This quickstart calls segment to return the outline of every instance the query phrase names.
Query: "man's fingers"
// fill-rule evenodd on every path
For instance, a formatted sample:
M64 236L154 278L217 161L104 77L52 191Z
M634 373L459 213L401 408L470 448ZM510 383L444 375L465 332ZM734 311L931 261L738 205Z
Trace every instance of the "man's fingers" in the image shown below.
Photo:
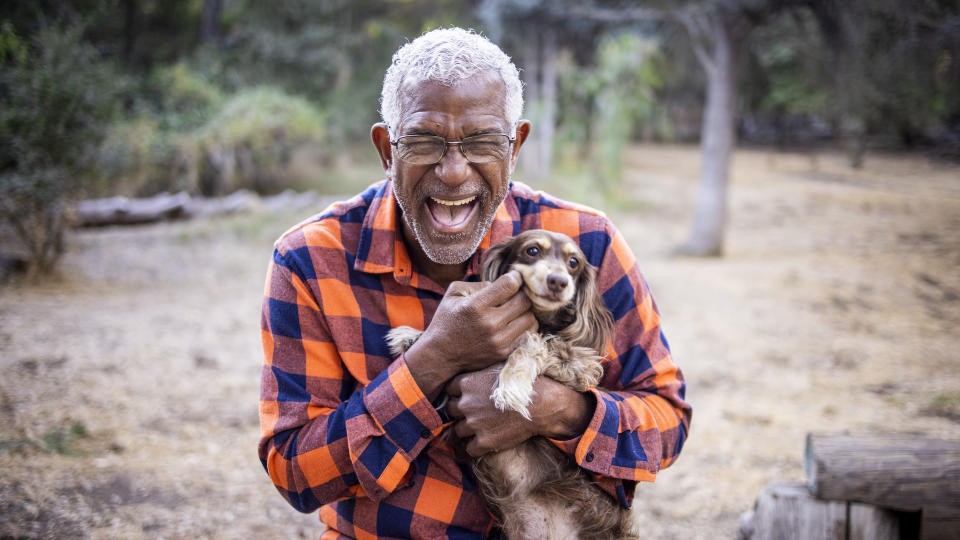
M499 306L511 298L520 288L522 284L522 278L518 271L510 271L488 285L477 294L483 304L494 306Z
M454 424L453 428L457 436L462 440L466 440L473 436L474 434L467 425L465 421L459 421Z
M465 374L461 374L456 376L448 382L444 390L444 391L452 400L462 395L462 390L461 388L462 380Z
M479 444L475 438L471 438L466 446L466 452L472 457L476 458L481 456L486 453L481 449Z
M529 313L532 305L532 303L526 294L516 293L499 307L500 315L506 320L513 320L525 313Z
M521 345L522 345L528 332L535 333L537 332L539 325L534 315L528 312L514 319L507 324L505 331L510 335L516 336L515 340L510 349L511 352Z
M469 296L485 288L486 284L478 282L469 282L455 281L450 284L445 295L452 296Z
M446 409L448 415L453 418L463 418L463 414L460 408L459 403L459 398L451 397L447 400Z

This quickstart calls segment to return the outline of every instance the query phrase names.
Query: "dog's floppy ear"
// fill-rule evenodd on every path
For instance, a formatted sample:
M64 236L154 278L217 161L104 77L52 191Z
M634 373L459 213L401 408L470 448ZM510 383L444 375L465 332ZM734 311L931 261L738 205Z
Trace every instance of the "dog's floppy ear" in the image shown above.
M508 259L513 242L512 238L499 243L485 252L483 262L481 266L481 279L484 281L494 281L508 271L510 265Z
M612 317L599 292L596 282L596 269L586 262L578 280L576 294L574 300L577 314L577 318L569 328L574 340L580 345L589 347L602 354L606 351L606 343L611 336L613 322Z

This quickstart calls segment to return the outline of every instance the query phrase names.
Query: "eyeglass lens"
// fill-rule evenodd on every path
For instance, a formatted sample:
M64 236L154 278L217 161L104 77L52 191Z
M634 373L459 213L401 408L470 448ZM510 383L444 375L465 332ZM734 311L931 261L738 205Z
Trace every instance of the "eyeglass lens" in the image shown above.
M449 143L440 136L408 136L400 137L396 143L400 159L413 164L431 164L439 162L442 158ZM510 141L507 136L498 134L480 135L465 138L457 144L468 160L474 163L487 163L501 160L508 154Z

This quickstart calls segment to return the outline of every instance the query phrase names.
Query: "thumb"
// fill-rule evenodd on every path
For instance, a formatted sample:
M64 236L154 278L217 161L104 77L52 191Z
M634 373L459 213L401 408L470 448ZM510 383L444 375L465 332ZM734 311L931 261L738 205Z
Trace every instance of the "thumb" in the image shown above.
M521 275L518 271L514 270L501 276L478 293L479 300L483 303L494 306L498 306L505 302L518 292L523 282Z

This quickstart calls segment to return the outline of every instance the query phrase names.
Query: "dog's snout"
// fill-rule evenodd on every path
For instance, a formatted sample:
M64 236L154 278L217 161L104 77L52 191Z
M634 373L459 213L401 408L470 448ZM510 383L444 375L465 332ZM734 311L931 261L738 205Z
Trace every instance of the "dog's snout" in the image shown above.
M556 273L550 273L547 277L547 285L551 292L558 293L564 290L569 283L569 279L567 275Z

